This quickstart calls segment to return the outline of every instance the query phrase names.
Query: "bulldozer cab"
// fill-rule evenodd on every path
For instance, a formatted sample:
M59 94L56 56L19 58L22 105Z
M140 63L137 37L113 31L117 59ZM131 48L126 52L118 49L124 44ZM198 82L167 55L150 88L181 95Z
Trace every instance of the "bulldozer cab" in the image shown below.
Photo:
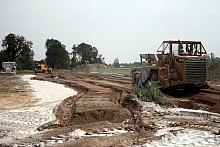
M159 48L158 48L157 52L161 54L179 56L201 56L207 53L204 47L200 41L183 41L177 40L179 41L163 41Z

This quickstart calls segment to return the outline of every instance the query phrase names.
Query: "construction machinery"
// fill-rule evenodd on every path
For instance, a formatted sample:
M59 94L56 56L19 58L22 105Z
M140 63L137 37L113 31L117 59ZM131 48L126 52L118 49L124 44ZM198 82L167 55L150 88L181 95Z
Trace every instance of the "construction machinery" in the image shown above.
M38 62L36 65L35 69L34 70L35 73L50 73L48 74L52 73L52 68L49 67L46 63Z
M161 89L166 89L170 88L175 89L189 89L198 90L201 88L207 87L207 53L204 47L200 41L182 41L179 40L175 41L163 41L157 51L157 54L140 54L141 63L141 67L133 68L132 71L132 82L134 86L143 86L143 87L148 85L154 81L159 83Z
M14 74L12 75L16 74L16 62L2 62L3 71L0 73L7 74Z

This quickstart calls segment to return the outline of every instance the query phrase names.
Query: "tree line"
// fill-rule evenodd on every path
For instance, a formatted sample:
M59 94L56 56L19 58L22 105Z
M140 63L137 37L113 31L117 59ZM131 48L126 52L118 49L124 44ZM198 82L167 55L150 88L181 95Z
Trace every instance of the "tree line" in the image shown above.
M75 67L83 64L87 64L104 63L104 56L103 58L101 54L100 55L97 48L92 46L92 45L84 43L82 43L78 45L74 44L72 48L72 52L70 53L66 50L66 46L61 42L59 40L53 39L47 39L45 43L46 53L46 59L45 59L48 65L53 68L60 69L74 68ZM4 37L2 41L2 48L4 48L0 50L0 69L2 69L2 62L10 61L11 62L16 62L17 66L18 69L25 70L33 69L35 65L34 57L33 44L32 42L28 40L23 36L18 35L11 33Z

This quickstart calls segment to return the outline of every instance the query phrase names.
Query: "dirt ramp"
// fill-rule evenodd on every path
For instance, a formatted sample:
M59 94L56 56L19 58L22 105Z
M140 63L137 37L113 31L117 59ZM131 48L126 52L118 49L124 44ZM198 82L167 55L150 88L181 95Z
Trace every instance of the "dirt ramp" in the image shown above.
M59 125L63 126L72 125L72 124L77 125L85 124L95 122L107 121L113 123L120 123L124 121L125 120L130 118L130 112L126 109L124 108L118 103L113 102L112 99L114 99L112 93L103 93L105 94L97 93L89 93L85 94L79 95L65 99L60 105L55 108L54 112L59 123Z
M77 67L78 70L86 72L86 71L89 72L90 70L103 69L108 68L110 67L106 64L85 64L87 65L82 65Z
M90 111L85 111L80 113L76 113L74 119L73 118L72 122L77 125L90 123L92 122L96 122L107 121L113 123L120 123L129 118L130 117L130 113L125 109L120 108L116 106L111 109L101 109Z

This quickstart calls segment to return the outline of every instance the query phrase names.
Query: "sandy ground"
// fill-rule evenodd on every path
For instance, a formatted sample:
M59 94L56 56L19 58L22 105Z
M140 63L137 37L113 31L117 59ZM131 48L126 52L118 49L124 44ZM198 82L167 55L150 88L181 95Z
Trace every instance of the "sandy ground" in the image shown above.
M219 95L203 93L187 96L183 95L167 96L165 105L161 106L152 103L139 101L132 96L132 100L126 100L126 97L131 98L129 94L131 87L131 81L130 77L121 77L108 75L86 74L82 73L78 74L60 73L52 76L44 75L40 75L35 78L41 81L30 80L30 76L24 76L22 81L30 86L33 97L39 97L27 107L12 109L8 111L1 110L0 121L2 127L0 130L0 138L5 139L12 140L10 145L37 146L130 146L185 146L196 146L200 147L213 146L219 146L220 142L219 138L220 118L217 109L213 109L219 104ZM44 131L34 132L41 135L32 135L27 130L33 131L43 123L56 119L52 113L54 107L56 108L54 112L57 120L43 126L40 128ZM69 92L63 92L69 89L63 85L74 88L78 91L78 95L69 97L68 95L62 96ZM26 134L27 138L21 137L20 136L13 140L9 137L11 136L16 137L13 129L18 131L22 134ZM176 108L177 106L181 107L182 104L185 108ZM52 93L48 92L52 88ZM25 124L23 120L28 120ZM54 91L58 92L54 95ZM125 101L127 105L123 105ZM44 96L48 98L43 99ZM49 83L44 81L50 81Z
M206 145L217 146L219 145L218 135L213 134L219 129L218 123L219 117L218 113L212 113L204 110L211 110L206 104L209 106L209 102L215 98L214 94L212 99L207 99L207 94L192 96L198 100L197 103L205 105L203 107L195 107L198 110L188 109L170 109L165 107L161 107L154 104L142 103L143 108L142 113L142 124L137 124L138 127L134 127L133 129L127 129L127 125L121 125L121 130L131 130L126 133L116 136L119 138L109 137L100 137L101 132L99 131L99 137L94 137L94 134L83 136L83 134L79 140L66 133L64 137L70 139L64 143L64 146L73 144L77 146L88 146L92 144L92 146L97 146L97 143L102 145L100 146L114 145L131 146L135 144L140 144L144 146L208 146ZM81 117L78 120L78 116L72 118L80 121L73 121L73 123L80 122L81 126L86 125L91 129L87 130L84 126L80 128L88 133L99 127L91 125L86 120L97 122L105 120L111 123L114 118L106 119L96 111L102 112L101 108L107 109L111 108L111 113L102 113L104 114L108 114L108 117L115 113L112 108L116 107L110 105L112 101L117 105L117 101L121 99L120 94L115 98L111 98L114 97L113 91L121 92L119 91L129 91L130 87L129 78L120 77L88 75L82 74L68 75L70 74L63 74L56 78L39 78L42 80L47 80L60 83L59 82L76 87L80 87L85 90L84 94L75 100L74 101L75 107L74 111ZM171 103L175 106L178 100L173 97L167 97L167 99L175 99L175 103ZM190 100L190 97L183 97L179 100L182 100L186 98ZM152 130L146 131L146 128L155 128ZM157 130L154 135L152 134L154 129ZM204 99L208 101L198 101L201 99ZM99 105L94 105L92 104L102 104L99 108ZM116 121L120 116L120 115L115 118ZM87 107L82 107L84 103ZM139 135L138 143L136 139ZM111 128L112 124L107 125ZM52 139L54 143L57 141ZM67 104L66 102L61 105ZM107 102L106 104L101 102ZM195 133L192 136L191 133ZM130 136L127 134L133 134ZM111 93L109 97L109 92ZM202 108L203 110L198 109Z
M21 78L21 76L6 76L0 75L0 109L11 109L20 108L26 106L32 105L36 100L32 94L31 93L32 89L31 88L28 84L27 81L23 81Z
M59 84L43 81L31 80L31 78L35 76L31 75L24 75L22 76L16 77L16 79L25 83L25 88L22 93L17 93L16 97L17 99L22 98L23 95L28 96L30 94L32 99L35 99L35 102L28 106L24 104L23 108L15 108L11 102L11 106L10 110L0 110L0 122L1 126L0 127L2 131L7 131L7 137L0 139L0 142L10 141L15 139L27 137L29 135L37 133L36 129L41 125L48 122L55 120L55 115L53 114L53 110L58 103L62 102L62 100L70 96L78 94L72 89ZM7 96L9 95L5 95L3 99L8 99ZM13 89L13 87L7 89ZM9 94L10 98L12 96ZM16 105L16 103L13 104Z

